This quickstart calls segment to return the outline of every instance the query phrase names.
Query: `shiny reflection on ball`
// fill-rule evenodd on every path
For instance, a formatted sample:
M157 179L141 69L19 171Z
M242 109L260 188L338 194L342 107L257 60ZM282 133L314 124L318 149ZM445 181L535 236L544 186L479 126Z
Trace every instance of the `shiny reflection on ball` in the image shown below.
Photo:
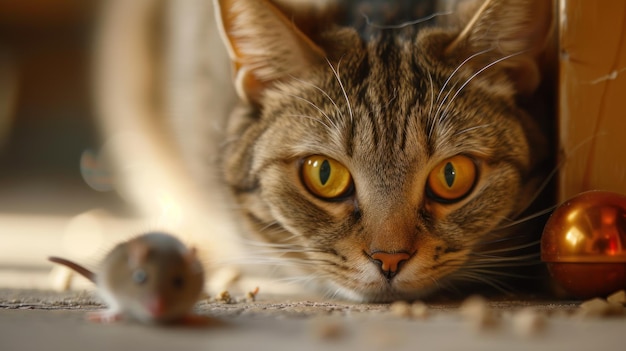
M586 298L598 296L605 296L618 290L626 288L626 196L606 191L588 191L580 194L565 202L556 209L545 226L541 244L541 256L543 261L547 263L549 271L556 282L569 293L580 298Z

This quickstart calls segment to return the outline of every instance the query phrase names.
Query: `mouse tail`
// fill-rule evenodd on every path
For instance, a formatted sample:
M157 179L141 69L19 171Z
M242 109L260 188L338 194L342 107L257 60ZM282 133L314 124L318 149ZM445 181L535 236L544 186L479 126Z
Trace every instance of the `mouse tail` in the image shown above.
M89 280L95 284L95 275L93 272L78 264L69 260L58 257L52 256L47 258L49 261L63 265L68 267L75 271Z

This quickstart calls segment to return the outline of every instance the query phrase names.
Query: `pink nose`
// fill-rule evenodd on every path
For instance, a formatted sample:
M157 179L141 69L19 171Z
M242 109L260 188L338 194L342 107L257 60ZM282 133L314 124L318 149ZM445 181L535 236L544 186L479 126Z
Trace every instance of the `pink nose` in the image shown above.
M375 263L379 265L381 272L388 280L393 278L397 274L401 267L404 262L408 260L411 256L407 253L403 252L395 253L390 253L382 251L378 251L371 254L370 257Z
M161 317L164 313L166 309L166 305L165 300L161 297L153 297L146 303L146 307L152 317L156 318Z

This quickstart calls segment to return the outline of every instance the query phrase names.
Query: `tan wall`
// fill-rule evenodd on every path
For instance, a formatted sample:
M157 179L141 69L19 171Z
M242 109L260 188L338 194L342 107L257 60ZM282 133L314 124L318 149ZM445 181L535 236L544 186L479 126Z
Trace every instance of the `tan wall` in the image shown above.
M587 0L560 0L560 34L559 134L562 166L559 179L559 200L564 200L582 191L596 189L626 193L626 1L616 0L591 1Z

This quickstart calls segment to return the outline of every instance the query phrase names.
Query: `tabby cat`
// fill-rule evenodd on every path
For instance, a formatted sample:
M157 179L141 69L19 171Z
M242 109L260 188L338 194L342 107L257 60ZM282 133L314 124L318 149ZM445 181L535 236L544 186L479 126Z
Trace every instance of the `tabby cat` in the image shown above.
M541 0L429 1L323 1L215 0L213 6L217 27L210 19L212 5L205 0L142 1L112 1L102 27L98 68L100 107L105 135L111 137L111 151L127 195L148 214L164 213L161 199L166 198L191 239L202 242L209 261L214 267L250 263L269 275L281 273L325 295L361 301L385 301L423 298L447 291L469 293L476 283L506 290L518 277L512 269L537 263L539 228L524 218L548 178L551 150L543 92L543 62L552 27L552 1ZM135 29L120 32L120 22Z

